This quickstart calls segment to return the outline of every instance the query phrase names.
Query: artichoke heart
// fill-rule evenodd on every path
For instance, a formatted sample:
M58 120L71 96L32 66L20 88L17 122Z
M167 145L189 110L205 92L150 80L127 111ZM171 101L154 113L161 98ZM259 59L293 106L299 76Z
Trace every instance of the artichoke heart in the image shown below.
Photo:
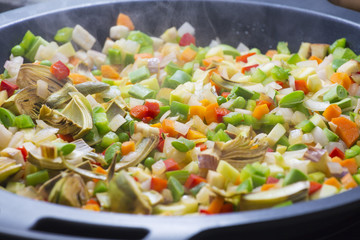
M8 178L10 176L14 174L20 170L22 166L21 164L16 164L16 160L14 160L10 158L4 157L0 157L0 182L2 182Z
M265 208L272 207L283 202L288 201L296 202L306 200L308 195L309 183L308 181L302 181L277 189L273 189L266 191L259 192L246 194L242 195L240 203L240 210L247 210L260 209Z
M76 174L70 173L61 179L56 183L49 196L49 202L57 203L70 206L76 207L80 207L86 203L90 197L90 195L87 190L86 186L83 180L80 176Z
M48 89L51 93L55 92L59 90L68 82L70 82L69 78L61 79L63 80L58 80L50 71L50 67L43 65L35 64L27 63L29 64L25 64L21 65L16 82L17 86L21 89L25 88L32 85L36 85L38 80L42 80L46 82L48 85Z
M37 86L35 85L31 85L25 88L24 88L14 95L7 100L3 105L3 107L8 109L16 114L24 114L28 115L33 119L37 119L41 107L45 100L41 98L37 95Z
M78 95L74 95L72 99L66 107L60 112L56 110L51 109L44 104L40 110L39 118L51 126L59 129L59 134L70 134L76 139L83 137L85 134L91 130L93 126L91 114L87 107L83 102Z
M146 214L150 214L152 209L149 201L148 197L143 194L140 189L136 182L129 174L122 170L114 176L112 180L109 183L109 190L108 192L110 200L110 209L113 211L125 213Z
M157 145L159 140L159 136L155 135L150 135L149 137L145 137L143 138L137 143L135 151L130 153L125 156L123 156L120 160L115 166L115 171L118 171L125 168L135 166L141 162Z
M66 104L72 99L70 95L68 94L71 92L77 92L77 89L70 83L68 83L64 85L64 87L50 95L47 99L46 101L46 105L53 109L60 108Z
M242 169L246 164L250 164L254 162L263 160L268 146L264 138L255 139L251 139L250 136L244 136L240 133L236 138L225 143L223 142L216 142L214 147L216 152L221 160L225 160L233 166L238 169Z

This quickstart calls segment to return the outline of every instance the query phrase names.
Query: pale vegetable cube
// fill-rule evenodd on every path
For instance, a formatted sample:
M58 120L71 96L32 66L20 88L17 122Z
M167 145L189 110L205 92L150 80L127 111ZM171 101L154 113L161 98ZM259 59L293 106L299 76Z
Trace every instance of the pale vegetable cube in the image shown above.
M110 38L118 40L118 39L122 38L126 38L128 35L130 31L128 27L122 25L118 25L110 28Z
M269 145L272 146L274 146L279 139L286 133L286 130L282 124L278 123L270 132L267 137Z
M225 177L225 179L226 179L232 183L235 183L240 174L239 171L227 162L223 160L222 159L219 163L217 168L216 171L221 174L221 175Z
M72 35L72 40L82 48L86 50L88 50L92 48L96 41L96 38L93 36L86 30L81 26L80 25L76 25L74 28Z
M331 196L336 194L337 192L338 194L338 189L335 187L330 185L324 184L323 184L320 190L317 191L310 196L310 199L313 200L319 199Z
M185 22L179 27L178 32L179 36L181 37L186 33L188 33L192 35L195 35L195 29L190 23L186 22Z

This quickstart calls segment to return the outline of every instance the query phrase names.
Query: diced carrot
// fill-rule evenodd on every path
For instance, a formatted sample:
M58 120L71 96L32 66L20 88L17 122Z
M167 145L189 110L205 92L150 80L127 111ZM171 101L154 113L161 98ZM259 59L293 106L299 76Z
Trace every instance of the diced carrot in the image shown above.
M330 185L336 187L338 189L342 188L341 187L341 183L334 177L330 177L332 178L327 178L329 179L325 180L323 184Z
M310 57L309 60L313 60L317 61L318 64L322 63L323 60L313 55L313 56Z
M336 132L336 133L345 143L349 148L356 142L359 137L359 130L356 124L350 120L344 117L340 117L336 118L332 118L331 122L337 125Z
M151 127L160 128L162 127L161 123L154 123L156 124L152 124Z
M83 206L82 205L82 209L86 210L99 211L100 211L100 207L99 204L87 204Z
M102 76L94 76L98 81L102 81Z
M200 132L195 130L189 129L189 130L186 136L187 139L192 140L204 138L206 138L206 134L205 136L204 134Z
M331 82L340 84L341 85L346 89L348 90L350 86L352 83L352 81L348 74L341 72L337 72L333 74L330 79Z
M122 25L128 27L131 31L135 29L134 25L131 19L128 15L121 13L120 13L117 18L117 25Z
M73 65L74 66L76 66L80 61L80 59L74 56L73 56L69 58L69 63Z
M199 116L202 120L204 119L205 115L206 107L202 106L198 106L194 105L195 106L190 106L189 115L189 119L193 117L195 115Z
M135 60L140 59L152 58L154 56L150 53L139 53L134 55Z
M150 188L153 190L160 192L167 187L167 180L165 179L160 178L156 177L152 177L151 180Z
M342 159L340 157L336 156L330 159L332 160L330 161L340 163L342 162Z
M322 185L322 184L319 183L314 181L310 181L310 185L308 194L311 195L317 191L321 189Z
M216 109L218 106L218 104L216 103L212 103L214 104L209 104L206 108L205 115L205 119L207 124L211 124L213 122L217 122L217 118Z
M268 106L269 110L272 105L272 103L266 100L258 100L257 102L256 100L256 105L260 105L265 104Z
M275 187L277 185L274 183L266 183L261 186L261 191L266 191L270 189Z
M307 94L309 92L306 81L302 79L298 79L300 80L295 80L295 88L296 90L300 90L304 92L304 94Z
M99 166L97 166L95 170L96 173L105 174L106 176L107 172L107 171L101 167Z
M131 152L135 151L135 142L133 141L125 141L127 142L123 142L121 145L121 151L122 155L126 155L130 153Z
M203 151L207 149L207 145L204 143L198 143L197 142L196 147L200 148L200 151Z
M350 173L347 173L346 175L341 178L341 182L343 185L345 189L349 189L357 187L358 185Z
M259 120L266 114L269 113L269 109L267 105L268 104L260 104L262 105L257 105L254 110L252 114L252 116Z
M341 108L336 104L332 104L328 106L325 110L322 115L329 121L331 121L332 118L336 118L340 116L342 112Z
M175 137L179 134L175 131L174 124L175 124L173 120L168 119L164 119L162 123L162 128L164 132L169 134L170 137Z
M271 49L267 51L265 55L271 58L276 54L278 53L277 50L273 50Z
M351 174L355 174L357 171L358 166L357 165L355 158L350 158L348 159L342 160L340 163L341 166L347 168Z
M207 99L202 99L204 100L200 100L200 103L203 104L201 105L205 107L208 106L211 102Z
M181 60L187 62L192 61L195 57L197 53L197 52L190 47L186 47L181 54L180 57Z
M222 57L218 56L213 56L202 60L203 65L207 67L214 61L220 62L224 60Z
M210 204L207 210L209 214L216 214L220 212L222 207L224 203L224 199L221 197L218 196L214 198Z
M232 203L224 203L220 211L220 213L227 213L232 212L234 211L234 207Z
M88 82L88 78L84 75L77 73L71 73L70 72L69 77L72 81L74 85L86 82L87 80Z
M108 65L102 65L101 68L102 76L106 78L116 79L119 78L119 74L112 66Z

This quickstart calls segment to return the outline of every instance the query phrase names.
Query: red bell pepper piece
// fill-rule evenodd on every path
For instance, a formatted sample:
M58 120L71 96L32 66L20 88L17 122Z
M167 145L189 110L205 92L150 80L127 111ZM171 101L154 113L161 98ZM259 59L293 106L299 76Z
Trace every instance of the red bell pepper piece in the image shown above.
M266 184L272 184L280 182L278 181L280 180L274 177L270 176L269 176L266 181Z
M14 94L15 90L17 90L19 87L16 85L6 80L2 80L0 86L0 90L3 91L1 90L6 90L9 98L11 96Z
M147 107L144 105L138 105L134 107L130 110L130 115L134 117L139 119L143 119L143 118L148 116L148 107Z
M222 96L226 98L227 98L230 93L231 92L222 92L221 95Z
M334 157L338 157L342 159L344 159L345 155L344 152L342 152L339 148L335 147L334 148L330 153L329 155L332 159Z
M323 185L319 183L314 181L310 181L309 194L310 195L314 193L320 189L321 189L322 186Z
M201 152L202 151L203 151L207 149L207 145L203 143L200 143L196 144L196 147L199 147Z
M182 46L186 46L191 44L195 45L196 40L194 36L189 33L185 33L181 38L179 42L179 45Z
M53 75L59 80L61 80L65 78L70 74L70 70L69 69L64 63L59 60L55 63L51 65L50 70Z
M57 137L65 141L70 142L74 141L73 137L70 135L69 134L65 135L61 134L57 134Z
M163 161L165 165L166 169L166 171L172 171L179 170L180 168L178 164L174 159L170 158L168 159L167 159Z
M149 116L145 116L147 117L143 117L142 120L144 123L148 123L153 120L153 118Z
M152 177L151 180L150 188L153 190L155 190L159 192L160 192L167 187L167 180L165 179L160 178L156 177Z
M250 71L251 69L259 66L259 64L256 64L248 66L242 68L241 71L243 74L246 72Z
M295 80L295 88L296 90L300 90L304 92L306 95L309 91L307 87L306 81L304 80Z
M152 102L146 101L144 105L148 108L148 113L147 115L153 118L155 118L160 112L160 106L158 102Z
M25 162L27 159L28 153L25 147L23 146L21 147L17 147L16 149L20 150L24 160Z
M217 118L217 122L219 123L223 122L223 117L231 112L230 110L223 108L218 107L216 108L215 109L216 116Z
M207 181L203 178L194 174L190 174L190 175L186 181L184 185L186 188L190 189L196 186L200 183L202 182L206 182Z
M226 213L233 212L234 210L234 208L233 204L229 203L224 203L222 207L221 208L220 213Z
M236 62L241 62L239 61L246 63L248 62L247 58L256 54L255 52L253 52L239 56L236 57Z

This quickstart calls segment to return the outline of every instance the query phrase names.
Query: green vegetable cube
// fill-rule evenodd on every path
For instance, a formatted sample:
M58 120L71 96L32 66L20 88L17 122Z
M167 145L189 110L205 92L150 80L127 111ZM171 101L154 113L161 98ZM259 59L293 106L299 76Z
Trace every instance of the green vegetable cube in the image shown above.
M141 80L147 79L146 78L150 77L150 73L149 69L145 66L143 66L138 69L134 71L129 73L129 77L132 84L142 81Z

